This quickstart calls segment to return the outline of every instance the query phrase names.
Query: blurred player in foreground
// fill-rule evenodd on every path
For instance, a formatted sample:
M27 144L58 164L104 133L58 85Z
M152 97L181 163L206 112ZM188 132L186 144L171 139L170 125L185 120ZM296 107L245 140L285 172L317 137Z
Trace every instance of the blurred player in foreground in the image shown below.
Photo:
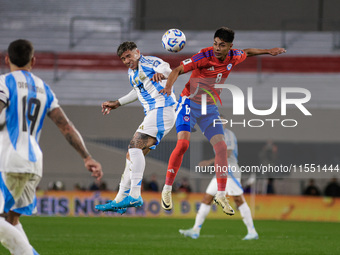
M120 184L118 193L114 200L102 205L98 205L94 208L101 211L114 211L120 213L125 213L128 207L139 207L143 205L143 201L141 195L141 185L145 168L145 155L158 144L161 140L172 128L175 122L175 109L176 99L174 93L169 97L159 93L165 86L165 80L171 72L169 64L158 58L149 56L143 56L137 48L137 45L133 42L124 42L117 48L117 54L125 65L129 68L128 72L130 84L133 88L130 93L122 97L115 101L107 101L102 104L102 111L104 115L109 114L111 110L135 101L138 99L144 108L145 116L144 120L139 126L130 142L128 152L126 158L126 163Z
M9 45L6 60L11 72L0 76L0 214L7 213L6 222L4 217L0 217L0 241L13 255L27 255L38 254L30 244L19 220L20 214L31 215L35 212L36 202L35 192L42 175L42 152L38 143L44 119L46 115L55 123L66 139L82 157L86 168L99 180L103 176L101 165L91 157L80 134L69 120L59 105L57 99L49 86L31 72L35 61L33 45L28 40L16 40Z
M174 83L179 75L192 71L190 79L182 91L176 111L177 115L176 123L177 135L177 144L170 157L168 165L165 184L162 191L162 207L166 210L171 210L172 206L172 198L171 193L174 180L183 160L183 156L189 147L190 133L196 122L201 130L213 147L215 152L215 169L224 169L228 166L227 157L227 147L224 140L223 129L220 125L213 126L214 119L219 119L219 112L215 102L222 90L223 89L215 89L215 84L223 84L234 66L244 61L247 57L265 54L275 56L285 52L284 48L260 49L251 48L242 50L232 49L234 37L234 31L226 27L222 27L215 32L213 46L203 49L189 59L182 61L180 65L171 72L168 79L165 88L159 92L166 95L171 95L171 91ZM216 170L217 192L214 198L214 202L221 206L226 214L233 215L234 211L230 205L225 195L227 179L227 173L222 171ZM201 101L202 96L206 96L207 100L206 115L201 113L202 108Z
M251 211L243 195L243 189L241 185L241 172L238 165L238 149L237 140L235 134L231 131L224 127L224 135L228 150L228 159L229 169L228 176L229 176L226 188L227 195L232 196L238 208L243 219L243 221L247 228L248 234L242 240L253 240L259 238L258 234L255 229L252 218ZM213 199L217 192L217 182L215 176L211 181L207 188L201 204L196 216L195 223L193 227L186 230L180 229L179 232L185 236L195 239L199 237L202 226L206 218L210 211ZM212 159L203 161L198 164L202 167L213 165L215 160L214 158Z

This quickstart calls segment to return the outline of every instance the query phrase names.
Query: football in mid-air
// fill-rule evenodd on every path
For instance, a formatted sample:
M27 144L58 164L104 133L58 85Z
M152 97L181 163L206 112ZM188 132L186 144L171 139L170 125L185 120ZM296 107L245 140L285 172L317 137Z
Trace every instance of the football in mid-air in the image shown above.
M162 44L164 48L165 49L170 52L176 52L174 53L181 51L184 47L186 43L186 37L184 33L181 30L177 29L169 29L169 30L165 32L162 38Z

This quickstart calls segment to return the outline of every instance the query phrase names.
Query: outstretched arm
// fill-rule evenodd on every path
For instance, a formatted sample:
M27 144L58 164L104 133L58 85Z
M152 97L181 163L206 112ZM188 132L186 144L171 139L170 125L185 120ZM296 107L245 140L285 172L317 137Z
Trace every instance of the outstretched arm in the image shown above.
M167 82L165 88L159 91L160 94L165 94L169 96L171 95L171 90L173 85L177 79L179 75L183 74L184 73L184 69L183 65L179 65L181 66L176 67L170 74L167 80Z
M66 139L73 148L80 154L84 161L85 166L91 173L92 171L92 176L99 180L100 180L103 175L101 164L92 158L87 149L81 135L59 106L51 111L48 115L51 119L57 126Z
M127 104L131 103L137 100L138 98L137 92L133 89L128 93L128 94L122 97L117 100L113 101L106 101L102 103L102 111L103 115L105 115L109 114L111 110L116 109L121 106Z
M284 48L282 48L276 47L278 48L264 49L250 48L242 50L247 54L247 58L248 57L259 55L268 54L274 56L287 52L286 51Z
M116 109L121 106L120 102L117 100L113 101L106 101L102 103L101 108L102 106L102 111L103 115L105 115L109 114L111 110Z

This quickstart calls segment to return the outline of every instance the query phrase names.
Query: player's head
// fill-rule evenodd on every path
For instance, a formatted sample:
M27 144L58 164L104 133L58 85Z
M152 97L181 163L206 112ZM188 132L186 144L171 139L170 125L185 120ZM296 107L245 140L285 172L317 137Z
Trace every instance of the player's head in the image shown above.
M235 33L234 32L232 29L226 27L222 27L215 31L214 40L217 37L223 41L227 43L233 43Z
M33 63L34 57L33 58L34 53L34 49L32 44L30 41L22 39L18 39L10 43L9 47L8 48L8 57L6 60L7 63L8 59L10 63L20 68L22 68L28 65L31 65L29 66L30 68Z
M137 46L134 42L128 41L126 41L119 45L118 49L117 50L117 54L125 65L130 68L133 69L137 69L138 65L138 61L140 57L140 52L137 47Z
M232 47L233 45L232 43L234 39L234 31L231 29L226 27L222 27L217 30L216 31L214 35L214 46L213 44L215 57L223 61L226 57L229 51Z

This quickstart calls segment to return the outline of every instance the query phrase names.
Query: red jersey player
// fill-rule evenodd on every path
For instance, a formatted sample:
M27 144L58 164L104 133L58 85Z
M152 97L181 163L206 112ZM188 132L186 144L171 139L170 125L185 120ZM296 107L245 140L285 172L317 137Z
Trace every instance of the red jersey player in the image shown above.
M222 89L214 89L214 84L223 84L227 78L233 67L238 64L245 60L247 56L242 50L233 49L229 50L228 54L223 61L219 61L217 57L214 54L214 47L209 47L203 49L198 53L191 58L183 61L181 63L183 66L183 74L192 71L190 79L186 84L181 94L181 97L190 97L190 100L196 103L201 104L201 95L206 94L206 90L210 91L213 95L218 93L217 97L221 93ZM214 104L214 99L211 97L207 97L208 104ZM200 89L197 88L204 88Z
M215 32L213 46L203 49L189 59L182 61L180 65L171 72L168 78L165 88L159 93L170 95L172 86L179 75L192 71L191 77L181 94L176 111L177 115L176 123L177 137L177 144L170 157L168 167L165 184L162 193L162 207L166 210L172 210L172 201L171 192L173 183L176 175L181 165L183 157L189 146L191 130L197 123L202 132L210 142L214 149L215 153L215 169L218 187L218 191L214 199L215 202L222 207L224 212L229 215L234 215L234 211L229 204L226 194L227 170L228 165L227 158L227 147L224 139L224 135L222 125L217 125L213 128L213 119L219 119L218 107L214 104L215 97L219 97L221 89L214 89L214 84L223 83L228 76L234 66L244 61L246 57L265 54L269 54L273 56L286 52L284 48L260 49L251 48L242 50L232 49L234 37L234 31L226 27L222 27ZM201 114L201 94L208 94L207 101L206 114Z

